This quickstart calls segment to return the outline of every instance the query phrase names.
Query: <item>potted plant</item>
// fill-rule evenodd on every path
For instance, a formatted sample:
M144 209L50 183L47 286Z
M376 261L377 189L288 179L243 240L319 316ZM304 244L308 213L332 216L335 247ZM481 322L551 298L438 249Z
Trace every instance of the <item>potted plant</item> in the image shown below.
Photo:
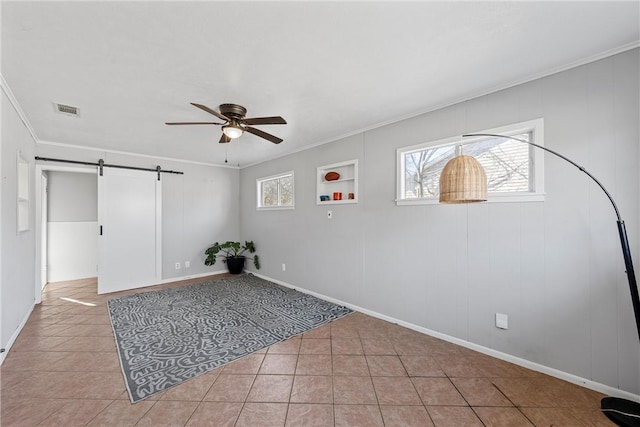
M245 252L255 253L255 246L253 241L245 241L244 246L240 242L228 241L221 244L217 242L205 250L205 266L215 265L217 257L224 257L230 274L239 274L243 271L246 258L252 259L256 269L260 269L259 258L257 254L252 257L245 256Z

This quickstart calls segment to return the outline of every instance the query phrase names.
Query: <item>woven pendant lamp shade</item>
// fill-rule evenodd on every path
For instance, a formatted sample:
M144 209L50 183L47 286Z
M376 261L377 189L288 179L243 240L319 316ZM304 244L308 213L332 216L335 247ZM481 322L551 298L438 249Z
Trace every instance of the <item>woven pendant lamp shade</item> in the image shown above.
M459 155L450 160L445 166L440 176L440 194L439 201L442 203L464 203L481 202L487 200L487 181L484 169L476 159L470 156L463 155Z

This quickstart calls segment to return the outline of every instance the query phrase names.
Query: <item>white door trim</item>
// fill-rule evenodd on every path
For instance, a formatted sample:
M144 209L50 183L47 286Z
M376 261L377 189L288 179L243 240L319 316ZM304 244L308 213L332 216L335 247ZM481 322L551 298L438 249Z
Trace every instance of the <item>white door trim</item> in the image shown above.
M42 237L44 232L42 225L44 209L43 208L42 186L41 177L45 172L52 171L79 173L88 173L97 174L97 168L84 166L60 166L44 164L36 164L35 171L35 194L37 195L35 202L36 206L35 216L36 214L35 225L35 263L34 267L35 273L35 303L38 304L42 302L42 279L43 263L46 263L46 257L43 257L43 243L46 239L46 236Z
M42 245L40 253L41 255L41 289L43 289L48 280L48 246L49 242L48 235L48 190L48 177L44 171L40 176L41 185L40 198L42 202L41 206L42 212L40 223L42 228L40 233Z

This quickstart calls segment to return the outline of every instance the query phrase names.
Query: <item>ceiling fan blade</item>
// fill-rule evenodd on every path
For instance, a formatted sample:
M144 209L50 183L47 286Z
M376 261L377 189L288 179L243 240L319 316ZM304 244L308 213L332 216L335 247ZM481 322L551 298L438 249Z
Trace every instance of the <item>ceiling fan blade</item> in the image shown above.
M232 139L228 137L223 133L219 141L219 143L229 143L231 140Z
M273 117L268 117L248 118L244 119L244 122L249 125L257 125L280 124L288 124L283 117L277 116L271 116Z
M223 123L213 122L167 122L164 124L169 125L223 125Z
M246 131L260 137L268 140L273 143L277 144L281 143L284 140L282 139L270 134L255 128L249 127L245 127L245 131Z
M225 121L230 121L230 119L218 112L204 105L195 103L191 103L192 105L205 111Z

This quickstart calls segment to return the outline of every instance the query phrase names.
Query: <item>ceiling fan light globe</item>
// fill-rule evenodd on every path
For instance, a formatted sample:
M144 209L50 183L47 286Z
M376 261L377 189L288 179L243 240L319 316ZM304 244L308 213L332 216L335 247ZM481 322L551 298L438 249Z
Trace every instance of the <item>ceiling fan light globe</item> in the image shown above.
M242 128L236 125L230 124L231 125L226 125L221 128L223 132L228 138L233 139L240 137L243 133L244 132Z

